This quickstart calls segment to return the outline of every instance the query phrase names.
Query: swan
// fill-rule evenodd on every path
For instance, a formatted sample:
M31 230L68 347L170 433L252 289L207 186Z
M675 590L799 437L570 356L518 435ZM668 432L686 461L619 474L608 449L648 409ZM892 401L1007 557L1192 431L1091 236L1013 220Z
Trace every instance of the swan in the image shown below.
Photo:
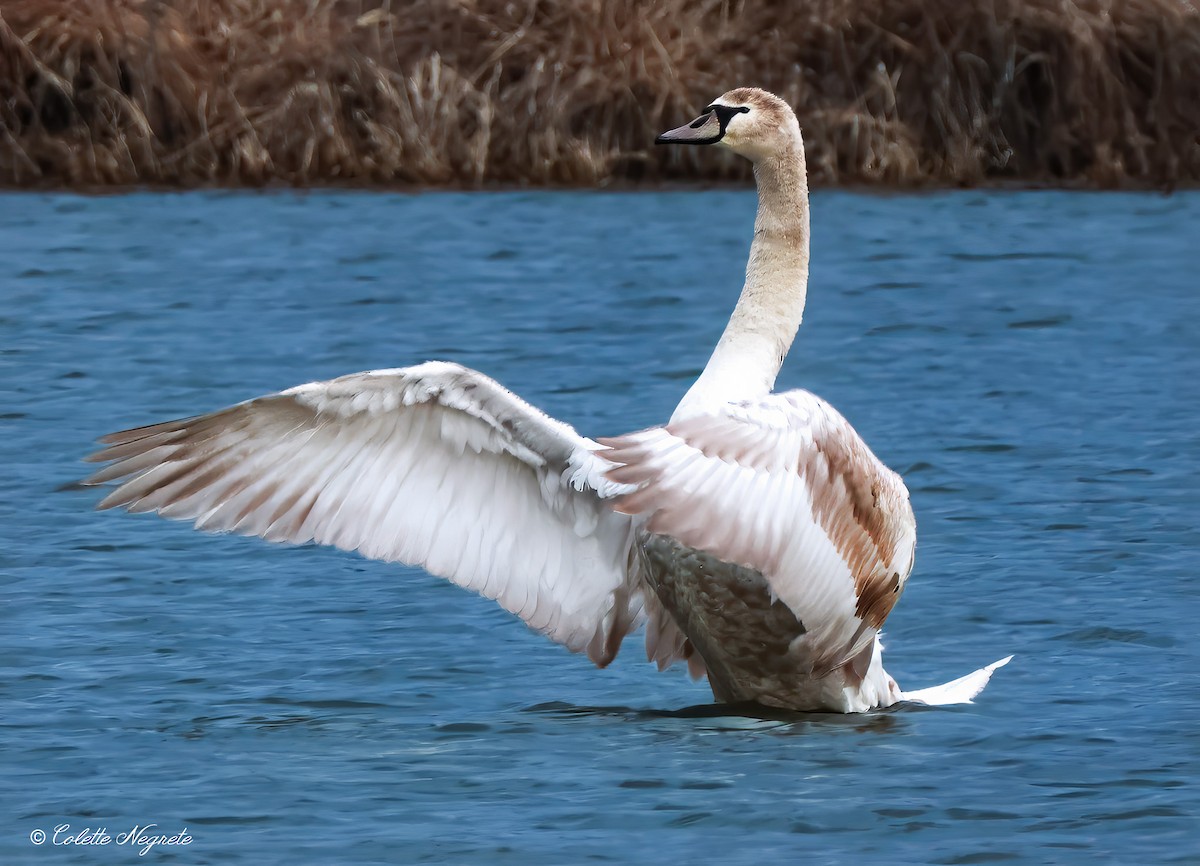
M903 692L882 667L879 632L907 582L915 558L915 522L906 488L830 405L805 390L771 393L804 311L809 261L809 208L804 148L798 120L785 101L761 89L739 88L721 95L693 122L660 135L656 143L723 146L753 162L759 204L743 292L708 363L665 425L604 440L582 436L475 370L444 361L362 372L294 387L206 414L113 433L88 460L105 464L85 484L118 483L97 506L193 521L198 529L256 535L272 542L329 544L377 560L412 564L496 601L535 630L606 667L627 635L644 625L647 658L661 670L683 661L694 678L706 676L717 702L754 703L798 711L861 712L906 701L931 705L970 702L1007 658L939 687Z

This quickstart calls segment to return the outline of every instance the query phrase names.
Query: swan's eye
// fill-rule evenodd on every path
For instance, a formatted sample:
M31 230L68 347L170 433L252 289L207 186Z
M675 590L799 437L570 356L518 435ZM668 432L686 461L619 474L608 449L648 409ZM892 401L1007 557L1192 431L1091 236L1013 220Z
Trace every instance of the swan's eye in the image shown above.
M715 114L720 125L720 135L724 135L729 124L733 117L740 113L749 113L750 108L745 106L730 106L719 104L712 104L705 108L705 112L701 119L693 122L692 127L697 129L702 120L707 120L710 114Z

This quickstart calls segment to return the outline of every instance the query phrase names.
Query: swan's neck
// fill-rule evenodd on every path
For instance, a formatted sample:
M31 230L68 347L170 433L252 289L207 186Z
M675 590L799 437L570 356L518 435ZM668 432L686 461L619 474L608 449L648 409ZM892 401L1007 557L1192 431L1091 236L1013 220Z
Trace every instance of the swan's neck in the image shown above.
M704 370L675 411L673 418L709 412L724 403L758 398L769 394L800 324L805 304L809 256L809 217L808 188L803 146L798 129L794 147L784 154L759 160L754 166L759 202L744 288L728 324Z

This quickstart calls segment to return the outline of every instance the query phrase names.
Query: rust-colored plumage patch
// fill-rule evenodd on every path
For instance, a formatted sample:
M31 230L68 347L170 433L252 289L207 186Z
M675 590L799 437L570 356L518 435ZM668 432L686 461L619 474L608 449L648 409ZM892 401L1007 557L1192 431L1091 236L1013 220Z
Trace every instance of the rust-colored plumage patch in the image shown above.
M855 581L856 615L875 628L881 627L898 599L902 577L892 567L899 536L895 523L896 515L908 509L907 497L897 479L876 461L859 438L838 426L826 434L814 436L814 448L802 463L800 471L807 483L813 501L814 515L848 565Z

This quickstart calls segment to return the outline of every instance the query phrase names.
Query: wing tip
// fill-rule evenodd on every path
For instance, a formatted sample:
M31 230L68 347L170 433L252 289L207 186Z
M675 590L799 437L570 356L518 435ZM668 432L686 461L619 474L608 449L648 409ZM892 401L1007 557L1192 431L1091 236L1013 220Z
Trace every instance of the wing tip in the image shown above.
M991 664L982 669L988 671L989 673L1007 665L1015 657L1015 653L1010 655Z
M902 693L901 700L933 706L941 706L959 704L973 704L975 699L989 683L994 671L1006 665L1013 659L1015 655L1010 655L959 678L940 685L914 691Z
M117 445L124 444L158 434L180 430L184 428L192 422L205 416L196 415L121 430L109 433L97 438L97 442L103 445ZM103 450L97 453L102 454Z

